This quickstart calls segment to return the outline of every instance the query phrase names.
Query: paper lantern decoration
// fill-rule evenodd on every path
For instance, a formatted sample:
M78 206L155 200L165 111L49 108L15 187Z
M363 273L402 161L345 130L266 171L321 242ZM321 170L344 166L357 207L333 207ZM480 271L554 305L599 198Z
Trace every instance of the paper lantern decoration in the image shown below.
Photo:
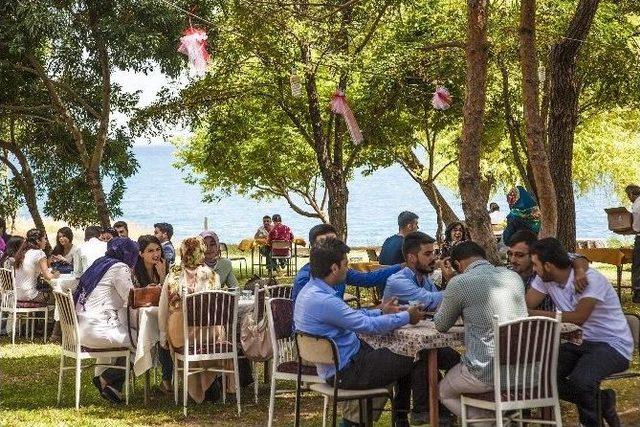
M191 67L196 73L201 75L205 73L210 56L206 49L207 43L207 35L205 31L197 28L189 27L183 33L183 35L180 39L180 44L177 50L188 57L188 60Z
M301 89L302 89L300 77L297 74L295 70L292 70L292 73L290 77L290 84L292 96L297 98L301 96Z
M356 120L343 92L338 89L332 94L330 105L332 112L343 116L350 134L352 140L355 144L359 144L363 141L363 137Z
M433 95L432 101L432 105L435 109L440 110L445 110L449 108L452 102L452 98L448 90L443 86L438 86L435 91Z

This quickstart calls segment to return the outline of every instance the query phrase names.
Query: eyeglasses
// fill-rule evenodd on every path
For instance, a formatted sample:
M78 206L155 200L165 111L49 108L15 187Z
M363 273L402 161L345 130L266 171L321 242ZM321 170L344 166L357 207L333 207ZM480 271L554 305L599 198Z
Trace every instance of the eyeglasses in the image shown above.
M529 253L527 252L517 252L507 251L507 257L510 258L514 257L517 258L524 258L524 257L529 255Z

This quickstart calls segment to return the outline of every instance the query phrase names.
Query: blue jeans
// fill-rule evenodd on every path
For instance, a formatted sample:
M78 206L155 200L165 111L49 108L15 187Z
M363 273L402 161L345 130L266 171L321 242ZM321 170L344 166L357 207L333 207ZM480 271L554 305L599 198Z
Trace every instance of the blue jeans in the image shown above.
M171 381L173 373L173 362L171 356L170 351L158 345L158 359L162 369L162 381Z

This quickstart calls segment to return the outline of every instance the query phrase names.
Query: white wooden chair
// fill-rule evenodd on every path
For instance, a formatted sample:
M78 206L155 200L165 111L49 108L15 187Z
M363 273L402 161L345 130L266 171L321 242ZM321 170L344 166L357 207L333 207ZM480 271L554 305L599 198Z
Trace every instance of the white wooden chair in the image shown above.
M238 316L238 298L235 293L219 290L212 290L186 294L182 296L184 347L174 350L174 392L176 405L178 402L179 371L182 371L183 396L183 414L187 416L188 388L188 376L194 374L207 371L225 373L233 373L235 378L237 407L239 416L241 412L241 395L238 362L238 345L237 338ZM231 360L233 364L233 369L226 369L222 367L190 367L190 362L222 361ZM223 377L223 402L226 403L226 382ZM178 361L183 363L179 366Z
M81 369L98 365L118 369L123 369L125 372L125 402L128 406L129 396L130 356L131 349L127 347L113 348L105 348L95 349L82 346L81 339L75 306L70 289L65 293L53 290L54 296L60 319L60 325L62 333L61 354L57 400L59 406L61 399L63 374L65 370L75 370L75 404L76 410L79 410L81 382ZM118 358L125 357L125 366L114 365L110 364L96 364L89 366L82 366L81 360L105 358ZM71 366L65 366L65 357L75 359L75 364Z
M0 322L4 313L8 313L7 320L7 328L10 317L12 320L11 332L12 340L12 344L15 344L16 328L20 327L17 321L26 320L26 332L25 336L29 337L29 329L31 332L31 340L34 340L35 320L44 320L44 342L47 342L47 329L49 312L52 308L45 303L41 303L29 301L18 301L15 289L15 275L13 269L0 268Z
M277 380L282 380L295 381L297 377L298 364L294 350L295 344L292 336L293 310L293 301L288 298L269 298L266 303L268 324L273 352L273 357L271 361L271 379L268 427L272 427L273 422ZM303 366L301 380L306 383L320 383L324 382L317 374L315 366ZM326 414L326 409L323 413L323 421Z
M272 240L271 243L271 260L285 260L287 269L287 276L291 275L292 244L292 242L288 240ZM274 250L283 252L283 255L274 255ZM270 270L270 275L272 275L274 271Z
M494 338L495 346L493 363L494 379L494 391L480 394L461 395L462 412L461 417L463 427L471 423L492 421L498 427L503 427L503 411L515 411L515 415L509 417L509 420L517 422L520 427L524 423L535 423L562 426L556 375L561 325L559 312L555 319L544 317L531 317L500 323L498 317L494 315ZM554 421L543 421L523 418L523 409L540 408L554 408ZM494 411L496 417L467 419L467 410L468 406Z
M332 417L332 426L336 427L337 415L337 402L342 401L348 401L357 400L359 404L359 420L365 420L365 426L373 426L372 399L378 397L391 397L388 388L376 388L360 390L344 389L338 388L340 373L338 369L339 365L339 352L334 341L326 337L309 334L298 331L294 334L298 356L296 394L295 427L300 426L300 395L302 376L302 360L317 364L333 365L336 371L333 387L324 381L310 385L311 390L324 396L323 427L326 425L326 413L329 399L333 400ZM393 399L391 399L392 407L392 420L395 414L395 409L393 405ZM363 402L366 402L367 413L365 418Z

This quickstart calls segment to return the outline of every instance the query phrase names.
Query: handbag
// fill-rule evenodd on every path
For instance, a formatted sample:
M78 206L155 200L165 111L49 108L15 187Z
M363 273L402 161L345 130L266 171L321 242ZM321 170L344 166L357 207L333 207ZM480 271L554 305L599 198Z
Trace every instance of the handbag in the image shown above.
M256 361L265 361L270 360L273 356L273 350L271 342L271 338L266 317L256 324L253 313L243 317L241 328L241 332L240 341L245 355L249 360Z
M142 288L131 288L128 297L127 317L128 331L130 340L132 347L136 348L135 342L132 337L131 326L131 310L146 307L155 307L159 306L160 297L162 289L162 286L150 286Z

